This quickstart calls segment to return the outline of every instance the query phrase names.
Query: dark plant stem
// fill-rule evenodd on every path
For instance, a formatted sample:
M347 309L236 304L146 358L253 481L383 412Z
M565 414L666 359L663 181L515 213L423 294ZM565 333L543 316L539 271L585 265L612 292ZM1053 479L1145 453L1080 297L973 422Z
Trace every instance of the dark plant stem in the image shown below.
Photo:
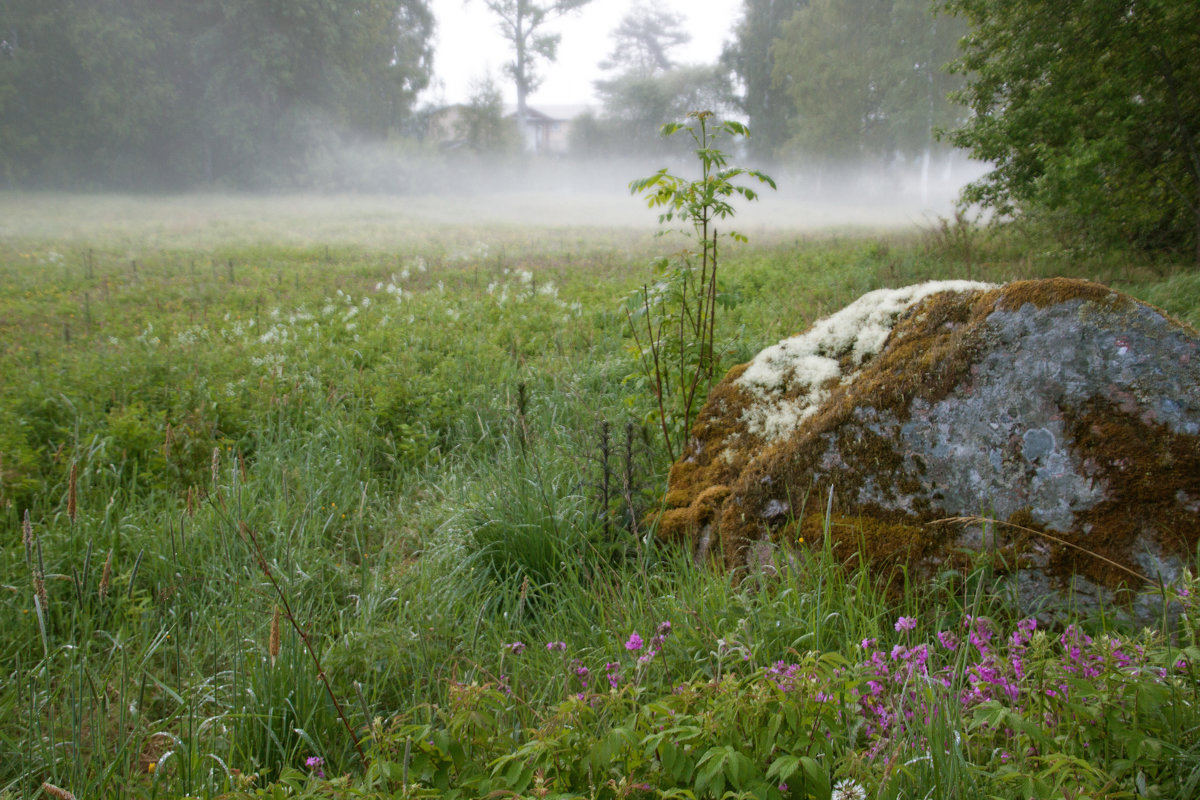
M338 715L354 745L364 771L368 768L367 760L359 740L330 684L311 639L295 618L286 594L276 579L272 570L266 560L256 534L245 522L241 521L238 528L246 541L252 546L258 566L271 584L283 608L284 617L300 637L318 672L318 677L321 681Z
M528 440L528 430L526 413L528 400L527 395L527 388L526 383L522 382L518 384L517 410L518 438L522 453L525 452Z
M642 295L647 325L647 345L643 347L631 314L628 310L626 312L630 327L639 350L639 355L643 362L643 368L654 381L654 393L658 405L660 425L670 461L675 462L674 450L667 423L667 417L665 412L662 365L660 360L661 322L658 336L656 336L652 326L648 286L644 286ZM646 368L644 352L649 349L653 362L653 370Z

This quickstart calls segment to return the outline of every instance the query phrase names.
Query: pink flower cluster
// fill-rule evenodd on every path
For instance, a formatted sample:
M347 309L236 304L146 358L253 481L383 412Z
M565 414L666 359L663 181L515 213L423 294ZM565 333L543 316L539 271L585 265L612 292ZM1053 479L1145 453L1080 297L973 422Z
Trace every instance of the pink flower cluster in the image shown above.
M1029 674L1024 663L1039 624L1032 618L1020 620L1008 638L998 637L992 620L968 615L963 619L963 640L953 631L940 631L935 636L946 654L955 653L953 658L935 659L950 663L938 669L931 668L931 650L927 644L893 646L889 652L879 649L873 637L861 641L864 656L858 667L866 679L857 691L864 732L882 749L884 742L904 737L920 736L922 729L938 716L938 708L929 702L928 686L959 687L957 698L964 712L986 702L999 702L1021 713L1044 706L1034 696L1060 703L1069 700L1070 680L1075 677L1092 680L1108 675L1119 677L1136 675L1148 665L1143 647L1110 638L1100 645L1075 626L1068 626L1058 638L1061 656L1040 667L1036 677ZM767 672L781 687L796 677L779 663ZM907 633L916 627L912 618L899 618L894 630ZM1058 720L1048 711L1043 721L1052 725Z
M639 665L651 662L662 652L662 648L672 629L672 622L663 620L656 629L656 634L651 638L645 653L638 657L637 661ZM630 635L624 646L626 650L632 653L642 650L645 643L637 631L633 631Z

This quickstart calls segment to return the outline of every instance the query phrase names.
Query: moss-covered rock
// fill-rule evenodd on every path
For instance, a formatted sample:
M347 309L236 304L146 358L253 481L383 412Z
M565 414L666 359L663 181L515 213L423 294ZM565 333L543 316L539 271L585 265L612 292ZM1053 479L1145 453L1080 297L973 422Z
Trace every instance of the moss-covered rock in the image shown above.
M1076 603L1106 602L1125 590L1141 588L1145 580L1171 579L1195 554L1200 531L1200 336L1152 307L1092 282L1057 279L995 286L955 281L873 292L803 333L762 352L751 363L734 368L713 391L694 428L694 437L670 474L668 509L659 519L660 537L691 541L702 552L715 542L728 568L745 563L748 545L759 540L819 542L828 495L833 491L832 544L848 560L864 558L879 569L901 564L920 572L965 565L981 547L994 551L1030 603L1074 589ZM963 521L966 517L996 519L995 526Z

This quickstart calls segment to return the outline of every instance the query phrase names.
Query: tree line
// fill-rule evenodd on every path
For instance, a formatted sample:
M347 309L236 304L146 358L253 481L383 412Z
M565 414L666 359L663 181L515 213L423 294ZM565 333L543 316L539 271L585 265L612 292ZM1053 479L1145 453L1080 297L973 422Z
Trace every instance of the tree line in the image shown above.
M673 52L688 39L681 19L643 0L615 30L605 78L595 85L602 108L574 126L573 150L587 156L669 151L655 131L693 109L706 108L745 119L753 133L747 155L760 163L801 164L810 174L840 163L930 168L932 160L965 151L991 168L963 197L1003 218L1022 215L1094 242L1200 254L1200 4L1193 0L746 0L724 49L702 64L680 63ZM419 139L426 130L416 97L431 81L433 17L427 0L0 0L0 186L46 185L73 188L318 185L338 170L333 163L346 144ZM476 0L494 18L514 57L504 68L523 106L561 41L552 22L591 0ZM463 119L471 150L520 149L520 139L504 121L500 91L490 79L482 83Z
M1181 0L744 0L742 15L714 69L640 61L598 87L615 136L640 119L682 116L678 102L724 95L727 109L747 120L752 133L748 154L760 162L803 166L810 177L835 164L906 165L928 173L932 159L965 152L990 169L963 192L963 203L983 208L999 220L1020 217L1040 224L1071 247L1127 247L1154 252L1186 253L1200 265L1200 1ZM659 19L639 29L660 32L659 41L669 43L670 19Z
M0 0L0 185L38 185L67 188L184 188L206 183L253 187L304 182L346 137L381 139L404 134L413 120L416 97L431 79L433 16L424 0Z

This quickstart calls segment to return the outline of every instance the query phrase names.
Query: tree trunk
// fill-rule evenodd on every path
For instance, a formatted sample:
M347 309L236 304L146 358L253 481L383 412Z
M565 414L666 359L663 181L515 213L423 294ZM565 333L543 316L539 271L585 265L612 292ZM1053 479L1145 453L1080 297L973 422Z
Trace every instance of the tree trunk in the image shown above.
M516 50L515 71L514 77L517 91L517 109L516 116L517 126L523 150L528 152L529 148L527 125L528 68L526 46L526 39L527 35L524 29L524 20L519 3L516 14L514 32L514 42Z

